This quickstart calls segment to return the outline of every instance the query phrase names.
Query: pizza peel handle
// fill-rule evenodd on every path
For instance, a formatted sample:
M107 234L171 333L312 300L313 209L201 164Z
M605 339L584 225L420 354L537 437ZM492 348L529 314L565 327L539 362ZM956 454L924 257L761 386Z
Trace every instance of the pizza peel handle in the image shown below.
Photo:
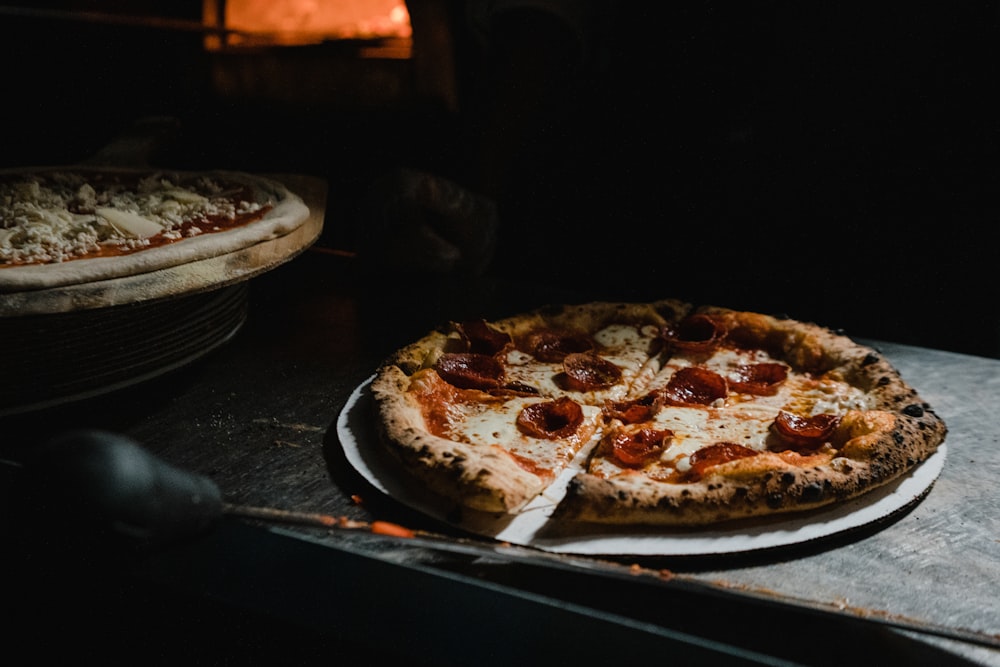
M220 489L208 478L179 469L155 457L135 442L121 435L97 430L79 430L65 433L48 440L30 454L24 465L27 492L32 496L31 510L43 524L88 535L93 539L105 539L140 546L157 546L199 535L211 529L224 512Z

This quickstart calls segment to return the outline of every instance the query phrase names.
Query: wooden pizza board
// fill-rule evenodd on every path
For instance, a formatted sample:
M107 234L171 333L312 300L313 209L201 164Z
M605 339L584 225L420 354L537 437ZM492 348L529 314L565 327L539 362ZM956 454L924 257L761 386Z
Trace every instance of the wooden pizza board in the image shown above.
M136 275L55 288L0 294L0 318L70 312L144 302L157 299L173 298L223 287L244 281L272 269L296 256L315 242L323 228L326 201L327 185L323 179L302 175L267 175L284 184L303 199L309 210L309 217L303 225L287 235L260 243L235 252L189 263Z

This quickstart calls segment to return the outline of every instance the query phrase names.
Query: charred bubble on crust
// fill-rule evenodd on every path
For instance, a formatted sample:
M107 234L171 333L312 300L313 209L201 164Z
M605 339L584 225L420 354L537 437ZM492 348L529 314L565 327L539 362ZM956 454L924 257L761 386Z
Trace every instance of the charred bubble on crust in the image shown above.
M781 493L771 493L766 496L766 503L769 508L774 509L778 509L783 505L784 501L784 495Z
M809 502L817 502L823 500L826 493L826 487L823 483L816 481L810 483L803 487L801 496L804 501Z
M680 318L682 314L674 306L667 304L661 304L656 307L656 312L667 320L676 320Z
M781 479L781 483L787 486L792 485L796 480L796 476L794 472L787 471L782 474Z
M682 507L682 505L678 503L676 499L668 496L662 496L655 503L654 507L659 510L667 510L676 511Z
M917 418L923 417L925 412L923 407L918 404L911 404L903 408L902 413L910 417Z
M860 364L863 367L871 365L879 362L881 358L877 353L873 352L869 352L863 359Z
M411 376L421 369L421 362L414 360L399 359L396 364L406 376Z
M891 379L887 376L880 376L875 385L881 387L887 385L891 383Z

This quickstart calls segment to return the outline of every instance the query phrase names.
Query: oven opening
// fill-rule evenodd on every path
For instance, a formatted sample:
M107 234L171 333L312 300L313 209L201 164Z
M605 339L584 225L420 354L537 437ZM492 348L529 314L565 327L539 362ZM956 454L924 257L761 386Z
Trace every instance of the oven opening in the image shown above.
M409 12L403 0L340 0L336 2L323 2L314 0L203 0L203 22L208 32L205 41L206 49L213 52L277 47L314 45L332 41L356 43L361 57L408 58L412 55L412 31Z
M328 109L394 109L425 105L452 113L458 106L450 16L440 3L409 3L399 0L201 0L201 23L203 48L210 61L212 89L220 99L242 102L271 102Z

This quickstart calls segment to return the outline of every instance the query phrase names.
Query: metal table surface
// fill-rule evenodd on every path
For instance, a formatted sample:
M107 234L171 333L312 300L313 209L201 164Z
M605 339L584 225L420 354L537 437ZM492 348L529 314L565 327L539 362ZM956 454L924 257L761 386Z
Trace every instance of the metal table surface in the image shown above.
M129 388L77 403L6 419L4 454L12 458L48 434L75 427L98 427L128 435L168 462L213 479L229 503L350 517L362 521L380 519L446 533L448 528L378 495L343 459L334 425L350 394L388 353L446 319L499 316L574 295L555 291L544 293L490 279L461 282L445 279L387 288L359 273L351 260L313 249L250 283L248 321L230 342L189 366ZM1000 361L889 343L875 344L939 412L949 427L945 468L927 496L906 513L880 525L814 543L756 554L715 557L612 559L610 564L669 571L686 581L761 600L772 599L805 618L815 608L826 622L837 616L878 621L900 619L902 629L881 627L878 637L905 658L919 655L1000 665L1000 497L995 480L1000 478ZM356 531L226 520L224 534L290 541L292 551L310 546L333 560L357 557L437 572L449 583L454 574L527 594L560 597L534 568L481 557L464 557ZM594 598L573 598L594 613L620 612L600 575L583 572L584 581L594 581ZM749 611L742 619L716 620L715 639L738 626L756 627ZM253 548L230 558L230 569L252 557ZM851 636L825 637L831 646L851 644ZM169 554L165 563L143 565L164 572L172 567ZM788 631L775 627L775 646ZM653 590L666 601L674 592ZM564 611L571 602L564 597L557 607ZM725 615L725 607L711 607L711 613ZM255 580L278 574L254 572ZM378 601L382 619L389 603ZM219 558L217 543L206 548ZM209 570L181 567L188 574Z

